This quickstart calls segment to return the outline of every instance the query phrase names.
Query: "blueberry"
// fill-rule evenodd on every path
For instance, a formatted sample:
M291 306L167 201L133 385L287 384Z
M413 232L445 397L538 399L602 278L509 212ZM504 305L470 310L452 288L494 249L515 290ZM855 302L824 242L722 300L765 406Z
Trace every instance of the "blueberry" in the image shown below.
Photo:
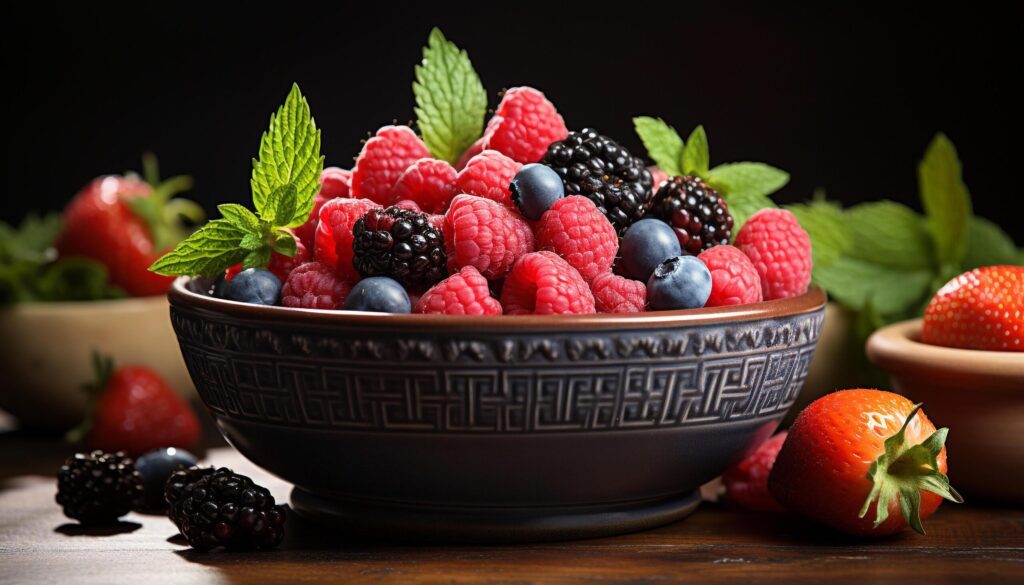
M701 260L693 256L676 256L658 265L647 284L649 306L653 310L693 309L703 307L710 295L712 285L710 272Z
M161 511L167 507L164 497L164 488L168 478L175 471L193 466L197 463L197 458L187 451L171 447L159 449L146 453L135 460L135 467L141 477L143 488L145 511Z
M403 286L393 279L386 277L368 277L358 282L352 289L344 302L344 309L348 310L393 313L411 313L411 303L408 295Z
M539 220L542 214L547 210L557 201L565 196L564 186L562 180L556 172L546 165L535 163L524 165L511 181L510 188L513 199L524 216L533 221Z
M670 225L658 219L643 219L631 225L623 236L620 247L621 263L624 276L646 282L658 266L667 259L676 257L682 253L678 238Z
M261 305L278 305L282 284L279 279L270 272L264 269L250 268L234 276L224 289L224 298L235 301Z

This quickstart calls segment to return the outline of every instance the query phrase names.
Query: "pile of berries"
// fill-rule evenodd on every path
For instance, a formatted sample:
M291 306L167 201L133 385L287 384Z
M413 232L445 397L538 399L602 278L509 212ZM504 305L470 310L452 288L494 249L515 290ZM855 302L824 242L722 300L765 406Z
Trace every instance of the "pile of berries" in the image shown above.
M465 315L618 313L681 309L757 302L802 294L810 283L810 240L790 212L773 209L757 212L733 238L734 221L722 196L697 177L665 177L612 139L590 128L570 132L554 106L536 89L521 87L507 90L482 136L454 165L432 158L424 142L407 126L384 126L366 141L351 171L329 166L323 173L321 191L307 223L294 230L298 250L293 258L274 253L267 269L229 269L213 291L225 298L241 302L302 308Z

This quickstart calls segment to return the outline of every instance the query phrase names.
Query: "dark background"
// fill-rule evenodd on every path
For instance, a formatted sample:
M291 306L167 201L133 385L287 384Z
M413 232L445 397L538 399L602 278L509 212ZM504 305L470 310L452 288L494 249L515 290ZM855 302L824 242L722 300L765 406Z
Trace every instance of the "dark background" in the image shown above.
M247 202L250 162L270 113L282 102L293 80L301 85L322 131L327 164L350 166L364 136L383 124L413 117L412 70L430 28L435 24L470 54L495 107L500 88L524 84L543 89L573 129L591 125L640 151L629 119L638 113L661 116L686 134L698 122L708 128L713 163L760 159L792 172L792 181L776 198L782 202L806 199L817 186L846 203L890 197L918 208L915 165L935 131L946 131L958 147L977 212L1000 223L1018 242L1024 241L1024 225L1005 210L1020 198L1021 12L1020 7L943 12L937 5L906 13L868 7L840 9L824 6L799 11L725 4L667 7L630 1L572 6L522 3L406 6L390 3L312 7L288 2L267 7L231 3L67 9L38 4L19 16L4 17L2 45L4 79L3 189L0 219L14 221L30 209L57 209L93 176L138 168L142 150L159 154L165 176L190 172L197 182L192 195L210 210L220 201Z

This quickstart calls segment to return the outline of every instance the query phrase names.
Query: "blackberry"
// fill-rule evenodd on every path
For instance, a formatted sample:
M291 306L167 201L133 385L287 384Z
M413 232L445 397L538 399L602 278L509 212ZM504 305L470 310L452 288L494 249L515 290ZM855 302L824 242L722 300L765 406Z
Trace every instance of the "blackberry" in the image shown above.
M266 488L256 485L250 478L233 472L227 468L213 469L193 468L177 472L168 480L167 498L171 506L169 516L192 547L200 552L220 547L231 549L266 549L277 545L283 540L285 515L284 506L275 505L275 499Z
M362 276L389 276L411 290L425 289L445 278L447 274L447 258L442 233L430 224L426 214L393 206L385 209L372 209L357 221L353 228L353 265Z
M695 255L706 249L722 244L728 244L731 237L734 220L728 210L728 205L718 192L698 178L689 176L677 176L669 179L661 186L651 201L649 214L670 224L674 230L684 253Z
M541 162L554 170L563 181L566 195L582 195L592 200L613 225L620 234L635 221L643 217L651 192L653 180L642 159L632 156L624 147L593 129L587 128L581 131L572 131L566 139L551 144Z
M65 515L84 524L105 524L115 522L141 503L143 496L143 486L131 459L122 452L112 454L97 450L87 454L79 452L67 459L58 472L56 502L62 506Z

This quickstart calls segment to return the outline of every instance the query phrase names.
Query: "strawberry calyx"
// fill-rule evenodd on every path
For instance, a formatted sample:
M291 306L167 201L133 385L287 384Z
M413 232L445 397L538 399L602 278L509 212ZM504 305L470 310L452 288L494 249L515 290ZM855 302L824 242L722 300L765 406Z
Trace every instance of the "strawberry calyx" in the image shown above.
M164 181L160 180L157 158L151 153L144 153L143 158L143 180L151 186L152 191L149 195L138 197L127 197L123 199L125 203L137 217L146 223L156 251L162 251L172 247L189 235L192 230L191 226L199 225L205 218L205 213L202 207L193 201L175 196L192 188L193 182L191 176L176 176Z
M859 513L859 518L864 518L873 502L877 500L874 524L875 529L888 519L890 508L893 502L897 502L905 520L912 529L920 534L926 534L920 516L921 490L936 494L954 503L963 503L963 498L950 484L948 477L939 471L937 459L944 445L949 428L938 429L919 444L907 444L906 430L923 405L919 403L913 407L899 431L884 441L885 451L871 464L867 476L872 482L872 488Z
M115 362L111 356L101 354L97 351L92 351L93 368L95 376L93 380L82 385L82 389L87 395L89 403L86 410L87 414L83 421L66 433L65 440L70 443L76 443L84 439L92 429L96 402L106 389L115 370Z

